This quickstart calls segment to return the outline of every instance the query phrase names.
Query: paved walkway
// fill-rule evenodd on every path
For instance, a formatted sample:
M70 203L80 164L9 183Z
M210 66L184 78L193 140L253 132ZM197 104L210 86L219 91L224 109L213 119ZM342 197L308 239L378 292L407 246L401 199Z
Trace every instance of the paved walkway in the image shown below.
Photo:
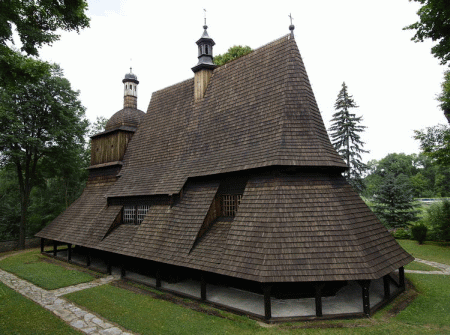
M111 324L109 321L101 317L97 316L82 308L78 307L60 296L69 293L106 284L121 278L118 276L110 276L98 279L90 282L62 288L51 291L45 290L25 280L21 279L14 275L0 269L0 281L12 289L49 310L76 329L88 334L97 335L131 335L132 333L128 332L116 325Z
M430 271L410 270L405 270L405 273L410 273L431 274L450 275L450 265L448 265L431 261L415 258L415 261L421 263L440 269L441 270L435 271Z

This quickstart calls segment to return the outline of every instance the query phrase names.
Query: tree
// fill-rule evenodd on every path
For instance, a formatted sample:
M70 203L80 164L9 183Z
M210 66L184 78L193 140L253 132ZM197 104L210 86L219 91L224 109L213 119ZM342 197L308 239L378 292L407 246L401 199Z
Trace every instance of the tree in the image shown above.
M240 45L236 46L230 47L226 53L215 56L213 60L214 64L220 66L232 61L233 60L246 55L253 51L252 50L249 46L243 46Z
M14 37L14 27L22 45L20 50L27 55L38 56L38 48L45 44L50 45L60 38L59 34L54 33L59 29L70 31L74 30L78 32L80 28L85 28L89 26L89 18L84 14L88 6L86 0L39 0L35 1L25 0L9 0L0 2L0 77L2 81L0 84L4 85L6 81L24 78L28 81L38 78L49 69L49 65L43 62L31 64L40 66L30 72L30 64L26 64L29 58L23 55L18 51L10 47L15 44Z
M359 133L363 132L366 127L358 124L362 121L362 117L358 117L354 114L350 113L350 109L358 107L355 102L352 96L348 94L346 84L344 82L336 100L335 107L336 113L334 113L331 120L332 124L329 129L331 136L332 144L347 164L349 168L346 177L350 184L357 190L361 192L363 188L362 175L368 167L362 162L361 154L369 152L362 149L364 144L361 139Z
M62 168L66 164L70 165L66 158L79 148L84 146L84 137L89 122L84 119L84 108L78 99L78 92L73 91L67 79L63 78L61 69L57 65L53 65L50 71L44 75L36 82L29 84L19 84L14 86L0 87L0 163L4 166L14 166L19 184L21 212L19 246L23 249L25 241L27 220L27 212L30 201L30 194L34 186L42 182L45 169L52 164Z
M436 126L428 127L425 129L420 131L416 130L413 132L415 133L414 138L420 141L420 147L423 152L430 157L436 161L436 163L447 166L450 166L450 127L445 125L438 125Z
M437 99L440 103L440 107L444 114L444 115L450 125L450 70L447 70L444 74L444 80L441 86L442 92L438 95Z
M445 65L450 59L450 2L443 0L410 0L422 4L422 6L417 13L419 16L419 21L404 28L404 29L415 30L415 36L411 39L415 42L421 42L429 38L438 43L431 49L432 54L437 58L441 60L441 64Z
M384 177L383 181L373 199L374 201L374 212L385 225L390 228L397 228L406 227L409 222L416 221L418 212L416 209L417 206L414 202L411 187L409 183L408 177L402 174L396 176L392 173L387 173Z

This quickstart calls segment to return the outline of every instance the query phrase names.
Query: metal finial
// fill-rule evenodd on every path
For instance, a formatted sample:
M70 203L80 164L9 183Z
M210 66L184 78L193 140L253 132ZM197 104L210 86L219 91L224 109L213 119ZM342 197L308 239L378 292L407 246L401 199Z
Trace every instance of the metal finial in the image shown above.
M204 13L204 29L207 29L206 20L206 9L203 9Z
M130 67L130 73L132 73L132 67Z
M290 24L289 29L291 32L292 35L293 33L293 29L294 31L295 27L292 22L293 20L293 16L292 18L291 12L288 16L290 19Z

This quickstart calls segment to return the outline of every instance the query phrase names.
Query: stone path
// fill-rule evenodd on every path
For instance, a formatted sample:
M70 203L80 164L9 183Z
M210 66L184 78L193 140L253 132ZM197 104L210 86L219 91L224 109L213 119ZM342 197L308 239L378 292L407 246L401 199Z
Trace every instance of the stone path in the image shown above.
M116 325L111 324L109 321L73 304L60 296L69 293L109 283L121 278L118 276L110 276L98 279L90 282L62 288L51 291L45 290L25 280L21 279L14 275L0 269L0 281L12 289L49 310L76 329L88 334L97 335L129 335L133 334Z
M405 273L410 273L431 274L450 275L450 265L448 265L431 261L415 258L415 261L421 263L440 269L441 270L435 271L430 271L410 270L405 270Z

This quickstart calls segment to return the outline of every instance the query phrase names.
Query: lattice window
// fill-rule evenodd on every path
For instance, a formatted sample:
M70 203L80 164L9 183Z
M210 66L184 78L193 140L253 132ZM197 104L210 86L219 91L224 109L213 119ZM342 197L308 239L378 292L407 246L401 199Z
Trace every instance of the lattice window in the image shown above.
M134 224L135 222L136 211L136 207L134 206L124 206L123 217L123 222L127 224Z
M225 216L235 216L241 201L242 195L222 195L222 215Z
M141 224L145 217L150 207L149 205L139 205L141 206L137 206L137 224Z

